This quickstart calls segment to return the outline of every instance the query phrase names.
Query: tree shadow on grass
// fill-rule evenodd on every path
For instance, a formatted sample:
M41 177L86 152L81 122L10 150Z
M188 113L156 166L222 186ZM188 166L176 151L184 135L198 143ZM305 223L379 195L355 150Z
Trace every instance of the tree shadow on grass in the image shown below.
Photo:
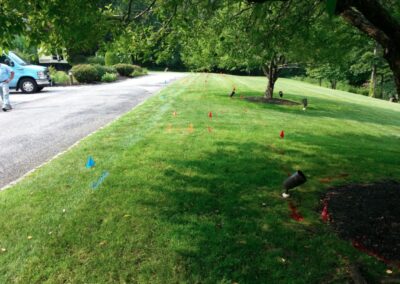
M400 109L396 111L388 109L383 109L378 107L368 106L350 102L333 103L331 99L325 99L308 96L308 101L309 105L306 112L302 111L303 106L280 106L261 103L247 102L250 104L257 104L261 108L266 108L273 111L303 115L309 117L322 117L356 121L359 122L363 122L393 126L399 126L400 114ZM288 93L283 97L286 99L301 103L301 100L307 96L289 93ZM261 97L263 94L259 92L250 92L246 91L241 94L246 97ZM275 97L279 97L276 94Z
M349 275L336 275L336 268L344 264L341 255L349 255L349 244L342 243L323 226L316 221L318 217L314 209L318 205L320 190L313 181L299 193L295 193L292 200L299 206L299 210L306 216L306 221L298 223L290 219L287 201L280 198L282 181L287 177L285 170L290 164L280 159L277 153L265 156L266 146L255 143L243 143L226 142L217 144L217 152L204 153L201 159L177 159L166 161L172 166L164 172L167 182L165 187L153 188L162 194L162 201L153 202L147 199L146 205L154 208L161 219L172 232L174 243L174 250L178 256L179 267L186 272L189 283L216 283L221 281L242 283L303 282L321 281L334 275L341 281ZM338 153L336 148L327 148L328 158L334 166L341 164L350 167L353 160L347 158L348 150ZM285 155L297 157L299 162L303 159L315 159L300 149L290 148ZM328 162L322 158L318 163L305 163L306 172L318 171L322 175L321 164ZM327 165L324 170L329 172L331 166ZM309 143L308 139L299 143Z

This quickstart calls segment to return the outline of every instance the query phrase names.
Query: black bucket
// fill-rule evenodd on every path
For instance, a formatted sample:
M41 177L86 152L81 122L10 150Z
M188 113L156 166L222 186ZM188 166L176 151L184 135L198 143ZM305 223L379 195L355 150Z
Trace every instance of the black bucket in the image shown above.
M287 178L283 184L284 190L285 188L286 193L288 193L288 190L292 189L305 183L307 180L306 176L300 171L296 171L294 174Z

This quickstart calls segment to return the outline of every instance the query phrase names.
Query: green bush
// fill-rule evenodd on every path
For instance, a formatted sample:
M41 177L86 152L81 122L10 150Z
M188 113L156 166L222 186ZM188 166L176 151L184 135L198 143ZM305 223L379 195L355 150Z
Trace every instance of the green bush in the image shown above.
M105 74L108 73L117 74L117 72L115 68L111 66L105 66L97 64L93 65L96 69L100 78Z
M72 68L71 70L74 76L78 82L83 83L90 83L101 80L101 76L99 76L99 72L96 68L95 66L87 64L80 64L82 65L77 65Z
M116 64L120 63L120 61L116 53L109 51L107 51L105 55L105 65L110 66L112 66Z
M105 65L105 57L103 56L91 56L86 59L86 63L88 64L101 65Z
M52 76L51 74L52 81L56 84L68 84L70 80L69 81L69 77L67 73L63 71L56 71Z
M142 72L143 70L144 69L140 66L136 65L131 65L134 67L135 71Z
M135 77L142 76L148 74L148 70L144 68L140 68L140 70L134 70L133 74L132 72L130 76L131 77Z
M130 64L117 64L113 66L117 71L119 75L123 76L130 77L131 75L135 70L135 66Z
M64 84L64 85L69 83L69 77L67 73L63 71L57 71L55 67L53 66L48 67L49 73L53 83L58 84Z
M101 81L104 82L113 82L117 80L117 74L113 73L106 73L101 77Z

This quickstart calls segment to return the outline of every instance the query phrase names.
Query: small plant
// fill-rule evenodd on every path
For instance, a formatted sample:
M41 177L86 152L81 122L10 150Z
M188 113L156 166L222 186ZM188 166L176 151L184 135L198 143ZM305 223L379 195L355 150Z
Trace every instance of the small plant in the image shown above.
M62 71L57 71L51 75L52 80L57 86L57 84L64 85L68 84L70 80L68 74L66 72Z
M71 70L74 76L78 82L83 83L90 83L101 80L101 77L98 70L95 66L87 64L80 64L82 65L77 65L72 68Z
M69 77L67 73L63 71L57 71L55 67L53 66L48 67L49 73L53 83L57 84L64 85L69 83Z
M113 73L106 73L101 77L101 81L104 82L113 82L117 80L117 74Z
M130 64L117 64L113 66L117 71L119 75L129 77L135 70L135 66Z
M140 68L140 70L135 70L135 71L131 73L130 77L136 77L146 75L148 74L148 70L144 68Z

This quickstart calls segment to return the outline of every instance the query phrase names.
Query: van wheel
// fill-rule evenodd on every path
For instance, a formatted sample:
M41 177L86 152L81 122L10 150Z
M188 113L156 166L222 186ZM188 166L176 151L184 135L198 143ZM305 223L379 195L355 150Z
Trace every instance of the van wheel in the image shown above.
M25 78L21 80L19 86L21 90L23 93L27 93L29 94L34 93L38 91L38 87L35 80L34 80L30 78Z

